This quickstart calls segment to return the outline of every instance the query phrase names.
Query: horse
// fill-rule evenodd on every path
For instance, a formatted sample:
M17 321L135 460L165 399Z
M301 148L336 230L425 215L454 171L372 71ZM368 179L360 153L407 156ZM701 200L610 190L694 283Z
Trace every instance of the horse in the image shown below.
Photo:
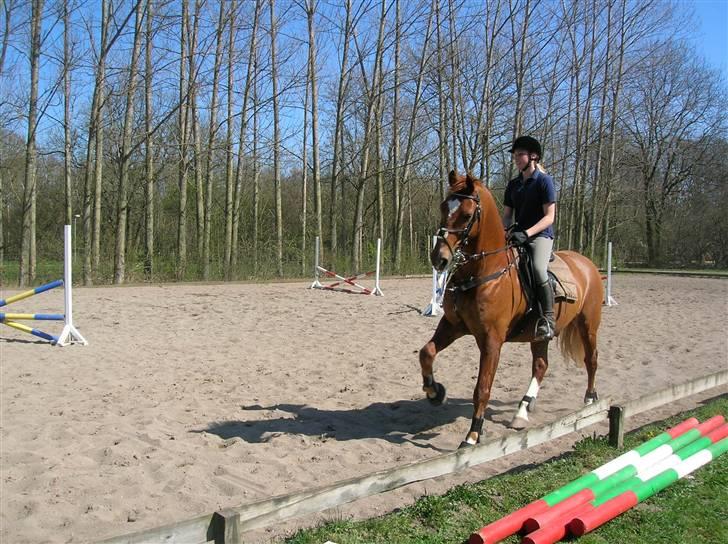
M432 405L441 405L446 399L446 388L434 379L433 364L437 354L461 337L468 334L474 336L480 352L478 376L473 395L473 414L470 429L460 447L472 446L480 442L484 418L502 347L505 342L530 342L532 357L532 377L527 390L511 423L511 428L522 429L528 425L528 413L535 409L535 401L548 367L548 340L534 341L535 312L529 312L529 302L519 279L517 250L506 241L506 232L494 199L488 188L469 173L460 176L453 170L449 175L449 193L440 206L441 226L429 260L439 273L449 267L450 279L443 303L443 314L432 337L419 352L424 393ZM590 404L599 399L594 385L597 368L597 332L600 325L604 290L599 271L589 259L573 251L556 251L556 255L565 261L576 285L576 301L556 301L554 309L558 342L565 357L579 363L583 361L588 375L584 404Z

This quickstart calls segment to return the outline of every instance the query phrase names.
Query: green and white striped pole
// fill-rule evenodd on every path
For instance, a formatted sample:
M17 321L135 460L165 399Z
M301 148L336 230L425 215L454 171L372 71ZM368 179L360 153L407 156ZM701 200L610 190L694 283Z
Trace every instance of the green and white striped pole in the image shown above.
M577 519L586 519L586 523L591 525L590 531L634 505L629 502L633 491L643 488L641 501L655 492L645 495L643 484L659 482L653 479L656 475L660 476L670 467L679 464L682 460L704 451L708 448L728 437L728 424L722 424L696 440L687 442L687 437L682 447L673 454L648 465L643 465L637 475L609 487L595 486L597 495L593 500L576 506L541 528L527 535L523 540L523 544L551 544L565 537L571 530L573 522ZM706 421L702 426L725 420L721 415ZM631 504L618 512L614 513L619 507L627 505ZM580 527L578 520L573 527ZM618 497L621 501L614 501Z
M613 497L595 506L593 510L577 516L570 522L568 528L570 532L576 536L580 536L591 531L617 516L715 459L728 450L728 438L723 438L715 443L705 444L711 437L707 437L690 445L639 477L630 481L635 484L631 489ZM719 434L720 428L710 434Z
M654 437L636 448L625 453L585 475L506 516L482 528L478 531L470 535L469 544L488 544L499 541L521 530L526 520L548 510L563 501L582 490L589 487L637 462L639 459L674 439L696 428L700 424L696 418L689 418L676 426Z
M725 422L723 415L717 415L641 456L633 459L629 465L608 476L604 476L604 471L600 469L595 470L603 478L576 493L560 501L552 507L542 513L529 517L524 523L524 532L530 533L546 527L562 516L583 504L594 500L618 484L636 476L647 468L655 465L676 452L695 441L707 435Z

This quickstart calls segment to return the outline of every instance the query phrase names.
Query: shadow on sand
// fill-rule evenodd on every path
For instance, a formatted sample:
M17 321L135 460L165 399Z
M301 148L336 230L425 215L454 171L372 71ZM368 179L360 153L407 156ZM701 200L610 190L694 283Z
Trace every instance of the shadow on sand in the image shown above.
M427 442L439 434L435 429L461 418L468 420L472 417L472 402L468 399L448 399L447 403L438 407L432 407L426 399L416 400L406 400L389 403L374 403L360 409L326 410L307 405L293 404L279 404L266 407L255 405L241 407L244 412L269 412L267 419L257 419L215 422L208 427L195 431L212 433L224 439L238 437L249 443L262 443L282 434L294 434L341 441L368 439L380 439L396 444L409 443L421 447L433 448L430 444L417 443L421 441ZM492 421L492 417L512 410L507 404L491 400L485 419ZM504 406L503 410L494 410L492 406Z

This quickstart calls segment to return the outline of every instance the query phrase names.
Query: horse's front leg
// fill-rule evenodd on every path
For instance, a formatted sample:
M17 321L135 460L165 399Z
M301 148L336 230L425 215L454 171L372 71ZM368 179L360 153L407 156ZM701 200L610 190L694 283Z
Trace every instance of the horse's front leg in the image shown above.
M473 398L474 410L470 429L460 447L465 447L474 445L480 442L486 409L490 398L492 386L499 360L503 340L488 335L484 340L478 342L480 350L480 363L478 377L474 392Z
M446 399L446 390L443 385L435 381L433 370L433 364L437 354L466 333L461 325L453 325L446 317L442 317L431 340L420 349L419 356L423 381L423 390L426 394L428 400L434 405L440 405L444 403Z
M535 402L542 382L548 368L548 341L531 342L532 362L532 376L527 390L519 405L517 412L510 424L511 428L519 430L525 428L528 424L528 412L532 412L535 408Z

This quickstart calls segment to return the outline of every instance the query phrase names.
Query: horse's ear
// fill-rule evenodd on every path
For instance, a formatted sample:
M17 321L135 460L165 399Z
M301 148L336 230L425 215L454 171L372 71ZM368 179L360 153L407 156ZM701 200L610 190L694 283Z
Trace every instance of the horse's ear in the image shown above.
M448 178L448 182L451 189L458 185L458 184L460 180L456 170L455 171L454 169L450 171Z
M476 179L469 170L468 172L467 170L465 178L467 193L471 194L474 190Z

